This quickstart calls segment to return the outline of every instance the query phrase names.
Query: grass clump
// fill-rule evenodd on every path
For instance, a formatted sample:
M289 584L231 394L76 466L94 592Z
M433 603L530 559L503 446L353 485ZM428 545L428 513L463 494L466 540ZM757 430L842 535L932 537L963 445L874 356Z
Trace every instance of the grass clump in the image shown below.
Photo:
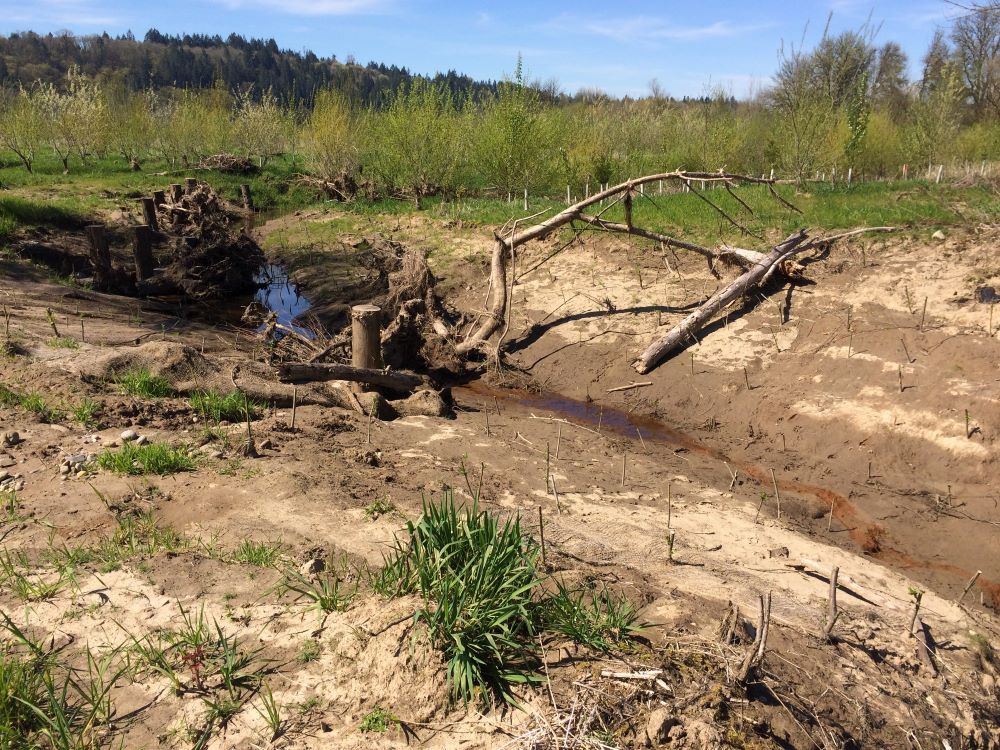
M106 451L97 455L97 463L100 468L124 475L137 475L154 474L162 476L196 469L196 463L185 447L174 447L164 443L147 443L139 446L134 442L124 443L120 449Z
M204 418L215 423L223 421L236 422L246 419L248 411L251 419L257 419L266 407L263 403L247 397L237 389L225 394L214 391L202 391L194 393L190 398L190 403L193 409Z
M125 371L118 375L115 382L123 394L142 398L164 398L173 394L173 390L170 384L165 378L152 374L148 369L140 368Z
M80 424L86 427L92 427L97 425L97 415L102 407L100 403L92 399L87 398L77 405L72 408L72 414L74 419Z
M53 337L47 341L47 345L51 348L60 349L73 349L71 350L79 349L79 343L74 339L67 337Z
M534 638L539 630L533 594L540 584L536 563L539 547L523 530L517 517L501 522L496 516L473 505L460 510L450 488L438 504L423 501L422 516L416 524L408 521L405 541L397 541L383 568L372 581L377 592L392 596L417 593L424 599L424 606L416 612L416 620L426 623L433 643L447 658L447 675L454 696L466 703L478 696L492 695L514 704L513 686L541 680L533 668Z
M244 563L264 568L274 567L281 557L282 551L282 546L280 542L257 542L250 539L244 539L233 553L232 558L235 562Z
M63 412L56 408L49 405L43 396L36 392L21 394L0 383L0 405L16 408L20 408L35 414L40 421L47 423L53 423L61 421L64 416Z
M385 733L393 724L398 723L399 719L389 711L379 706L375 706L363 719L359 728L362 733Z
M311 578L291 568L285 571L285 577L278 589L284 593L291 592L297 594L297 599L306 599L312 601L312 607L324 613L328 613L346 610L357 596L359 588L356 583L348 589L343 578L336 570Z
M467 703L476 698L494 697L516 706L513 690L519 685L543 681L537 670L537 636L544 632L562 635L586 647L607 652L627 646L630 639L642 629L636 608L623 596L607 589L573 588L558 582L550 586L538 568L539 547L515 517L504 520L478 507L478 494L469 489L474 499L469 506L459 508L452 490L446 487L442 498L434 504L424 499L421 516L416 523L408 522L403 540L397 539L381 570L372 575L372 589L386 597L417 594L424 599L414 618L426 624L432 644L444 653L453 697Z
M102 573L117 569L126 560L146 557L162 552L179 552L190 548L190 541L170 526L163 526L148 510L137 513L121 516L112 535L101 542L92 550L87 551L88 558L98 561Z

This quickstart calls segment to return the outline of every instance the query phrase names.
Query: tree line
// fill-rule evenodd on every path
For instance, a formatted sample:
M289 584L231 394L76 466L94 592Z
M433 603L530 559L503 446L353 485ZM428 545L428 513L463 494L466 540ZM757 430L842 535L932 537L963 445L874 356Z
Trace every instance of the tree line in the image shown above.
M528 81L519 61L513 75L483 91L457 90L445 81L412 76L376 102L366 103L336 84L321 87L306 100L289 100L268 89L216 85L204 88L150 87L134 90L123 82L97 78L71 66L59 81L41 80L6 88L0 100L0 143L30 171L39 152L50 148L67 171L95 156L116 155L135 170L151 159L186 167L214 154L233 154L263 166L279 155L324 182L364 186L373 195L405 195L417 201L430 194L561 195L568 185L573 195L633 176L677 168L763 174L771 171L802 180L833 172L878 178L898 176L903 163L914 173L932 163L995 161L1000 153L1000 12L978 8L956 19L951 29L938 32L923 58L920 79L908 80L906 55L893 41L876 47L870 28L823 36L813 49L783 49L774 85L748 101L737 101L724 90L698 100L674 101L653 81L647 97L615 99L593 90L565 96L554 85Z

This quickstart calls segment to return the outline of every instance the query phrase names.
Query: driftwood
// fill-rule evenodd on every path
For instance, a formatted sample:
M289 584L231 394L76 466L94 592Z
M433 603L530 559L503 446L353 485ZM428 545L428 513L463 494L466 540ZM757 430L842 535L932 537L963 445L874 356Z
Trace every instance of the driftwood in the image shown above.
M696 342L696 335L716 314L736 300L745 296L751 290L764 285L778 272L791 276L800 274L801 266L790 261L791 255L828 246L839 239L867 232L878 232L893 231L894 227L875 227L861 229L808 241L805 231L801 230L773 248L770 253L766 254L734 248L727 248L726 254L718 256L749 261L750 267L734 281L711 297L666 334L643 351L634 365L638 373L645 374L662 362L666 357L679 347Z
M415 373L404 371L387 371L379 369L362 368L336 363L286 363L278 366L279 378L286 383L299 383L337 380L363 383L367 385L408 393L427 383L427 379Z
M650 345L640 356L634 367L640 374L649 372L674 350L684 344L693 341L696 334L721 310L738 298L745 296L749 290L763 283L772 275L778 263L784 260L806 241L805 231L799 231L776 246L770 253L731 283L711 297L697 309L690 314L667 334Z
M766 596L759 596L759 615L755 638L741 664L737 677L738 683L745 685L754 669L762 663L766 649L771 610L771 592L767 592Z

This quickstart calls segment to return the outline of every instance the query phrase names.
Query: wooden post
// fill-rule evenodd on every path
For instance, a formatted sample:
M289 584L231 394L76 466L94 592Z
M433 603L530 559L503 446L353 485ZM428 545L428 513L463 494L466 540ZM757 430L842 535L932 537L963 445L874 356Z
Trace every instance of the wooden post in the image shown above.
M249 184L241 184L239 187L241 197L244 209L248 212L254 212L254 207Z
M369 304L352 306L352 366L362 368L381 369L383 365L380 336L381 332L381 309L377 306ZM364 386L360 384L354 387L359 390L366 390Z
M102 224L88 225L85 229L90 245L90 259L94 268L95 284L98 288L105 288L110 283L112 270L110 250L103 223Z
M151 197L141 197L140 201L145 222L153 232L159 231L157 219L155 199Z
M839 615L839 611L837 605L837 592L839 571L839 567L834 566L830 576L830 585L828 605L828 613L823 633L824 639L830 640L833 628Z
M154 204L156 206L163 205L166 201L166 195L164 190L155 190L152 195Z
M153 276L155 265L152 249L153 229L148 225L139 225L134 227L134 242L133 249L136 281L141 282Z
M197 186L197 178L185 178L185 194L192 194L196 190Z
M183 194L183 186L180 184L170 184L169 189L172 203L176 203L179 202Z

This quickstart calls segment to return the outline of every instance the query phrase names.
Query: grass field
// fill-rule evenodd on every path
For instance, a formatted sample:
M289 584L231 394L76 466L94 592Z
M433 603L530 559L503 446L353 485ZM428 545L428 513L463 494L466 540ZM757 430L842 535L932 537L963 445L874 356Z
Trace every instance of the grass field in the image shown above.
M29 174L8 155L0 161L0 242L21 228L40 227L75 230L104 212L125 208L139 214L135 198L190 175L206 181L226 198L238 203L240 183L250 184L257 210L271 216L329 202L294 180L301 163L287 158L276 159L256 175L234 175L211 170L174 170L164 163L149 163L142 172L130 172L118 159L95 159L65 176L53 158L39 159L34 174ZM891 225L905 228L944 227L972 221L989 221L1000 209L1000 195L991 184L963 187L931 184L923 181L841 184L813 183L804 191L787 184L779 187L782 197L803 211L799 215L773 199L761 185L741 188L736 192L753 210L752 214L724 191L708 191L707 196L749 231L760 236L771 230L786 234L800 227L833 230L860 226ZM735 241L745 236L714 208L693 193L656 194L656 186L651 184L649 194L634 201L634 222L645 227L699 242ZM497 226L515 218L540 213L540 219L565 207L564 197L532 197L525 212L522 203L487 197L448 198L440 196L426 199L421 215L442 222L462 222L463 226ZM415 214L411 200L382 200L332 204L345 214L321 225L285 230L272 241L291 246L328 242L343 232L362 232L374 219ZM622 221L621 205L608 208L603 218Z

